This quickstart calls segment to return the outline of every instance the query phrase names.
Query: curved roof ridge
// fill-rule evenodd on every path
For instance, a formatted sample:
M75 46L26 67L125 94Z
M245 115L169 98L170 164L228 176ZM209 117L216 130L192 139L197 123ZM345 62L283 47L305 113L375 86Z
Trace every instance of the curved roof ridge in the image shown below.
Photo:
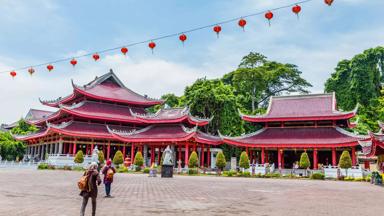
M67 122L63 122L59 124L55 124L47 122L46 121L47 126L53 128L58 129L62 129L67 127L73 123L75 121L71 120Z
M147 131L155 126L156 125L150 125L144 128L140 129L139 130L135 129L128 131L112 129L108 126L110 125L106 125L107 128L110 133L119 135L120 136L126 136L142 133Z
M238 136L233 137L227 136L221 134L219 130L218 132L219 136L223 139L237 139L248 138L259 134L267 130L269 128L262 127L264 128L262 128L251 133L245 134Z
M356 138L367 139L370 137L368 136L355 134L346 130L345 130L340 127L335 127L336 130L341 133L348 136Z

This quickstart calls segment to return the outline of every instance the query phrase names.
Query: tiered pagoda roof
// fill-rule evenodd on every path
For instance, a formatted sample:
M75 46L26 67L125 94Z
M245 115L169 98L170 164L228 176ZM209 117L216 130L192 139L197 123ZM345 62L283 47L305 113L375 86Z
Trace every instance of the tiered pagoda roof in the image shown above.
M83 86L77 85L72 82L73 89L73 93L65 97L61 98L61 97L55 100L47 101L39 100L45 105L58 108L60 104L71 104L75 101L82 97L87 97L95 100L99 100L118 103L130 105L136 105L145 107L149 107L155 105L161 104L164 102L163 100L153 99L146 96L143 96L135 92L124 86L124 85L112 71L100 77L96 77L93 81Z
M302 121L325 120L336 120L347 119L351 118L355 116L357 111L357 106L353 111L345 112L337 110L336 98L334 93L330 93L326 94L312 94L306 95L284 96L272 96L266 113L261 115L250 115L240 114L243 120L251 122L267 122L290 121Z
M34 118L32 123L41 127L42 129L35 133L24 136L15 136L20 140L25 140L41 138L51 133L56 133L68 136L91 138L99 138L119 140L125 142L152 142L157 141L166 142L196 140L209 144L220 144L222 139L197 131L197 126L203 126L209 123L211 119L192 117L188 108L163 108L155 113L149 113L145 108L163 103L162 100L151 99L145 96L140 95L125 87L112 71L104 75L83 86L78 86L73 84L74 91L71 95L51 102L42 101L43 104L50 106L60 108L55 112L41 113L40 118ZM115 131L124 131L123 135ZM194 129L187 129L191 127Z
M224 142L230 144L240 146L277 148L281 147L296 148L321 148L354 146L358 145L358 141L364 141L369 140L369 136L360 136L347 131L343 129L335 124L330 123L323 125L311 124L307 126L305 124L298 126L292 124L287 126L280 124L270 127L266 124L264 128L252 133L237 137L233 137L221 136ZM349 123L349 119L355 116L357 111L357 106L353 111L345 112L337 110L336 100L334 92L325 94L314 94L287 96L274 96L270 98L269 105L266 113L261 115L250 115L240 114L243 120L257 123L280 122L326 121L347 120L346 126L354 126Z

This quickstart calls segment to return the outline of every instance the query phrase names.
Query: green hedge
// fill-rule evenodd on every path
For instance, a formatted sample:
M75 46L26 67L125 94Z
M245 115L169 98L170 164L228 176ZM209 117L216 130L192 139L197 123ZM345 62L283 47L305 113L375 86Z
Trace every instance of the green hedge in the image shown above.
M325 179L325 177L323 173L313 173L310 177L310 179L323 180Z

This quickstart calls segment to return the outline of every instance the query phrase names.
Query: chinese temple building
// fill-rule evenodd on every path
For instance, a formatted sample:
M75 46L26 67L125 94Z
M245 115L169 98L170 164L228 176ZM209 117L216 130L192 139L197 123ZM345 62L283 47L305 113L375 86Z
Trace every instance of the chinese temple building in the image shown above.
M368 167L369 160L373 158L377 160L378 169L382 171L384 170L384 132L383 134L384 124L381 122L379 122L380 129L378 133L368 132L371 138L371 140L365 141L361 141L360 144L361 145L363 154L366 159L366 167Z
M80 149L89 156L96 145L104 154L106 158L112 158L117 150L121 150L124 156L132 159L137 151L142 151L146 165L160 162L163 149L170 144L182 166L188 166L188 158L191 151L196 150L199 156L201 166L211 166L211 146L216 146L222 143L221 138L201 132L198 128L208 124L212 119L199 118L191 115L188 108L163 108L155 113L150 113L147 108L163 104L164 101L150 98L136 93L124 86L124 85L112 71L100 77L97 77L88 84L81 86L72 83L73 91L70 95L49 101L40 100L42 104L58 109L54 113L46 113L40 117L27 120L40 128L39 132L22 136L15 136L15 138L27 142L27 155L43 157L46 153L52 154L75 155Z
M236 137L221 136L224 143L237 146L245 149L250 156L251 162L260 164L269 163L274 163L277 168L292 168L293 163L300 160L300 156L303 151L308 152L313 169L318 169L320 164L325 166L328 165L337 166L339 158L343 150L349 150L351 155L353 165L357 165L356 148L359 144L359 141L367 141L371 137L355 135L345 129L356 126L349 120L356 115L357 107L352 111L346 112L338 111L334 92L329 94L315 94L292 96L278 96L270 98L269 105L266 113L259 115L247 115L241 114L241 119L261 126L263 128L252 133Z

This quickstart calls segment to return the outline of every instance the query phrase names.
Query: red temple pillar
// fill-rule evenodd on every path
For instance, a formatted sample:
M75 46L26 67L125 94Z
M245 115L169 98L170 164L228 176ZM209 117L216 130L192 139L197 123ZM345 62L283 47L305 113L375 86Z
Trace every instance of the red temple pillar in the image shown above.
M151 146L151 166L154 162L155 164L155 147L153 146Z
M184 158L185 162L185 167L188 167L189 161L189 145L186 141L185 148L185 160Z
M124 143L123 142L123 147L122 145L123 151L123 159L127 158L126 157L126 147Z
M202 145L201 150L201 167L204 167L204 154L205 152L204 145Z
M158 165L160 165L161 161L161 152L162 148L160 147L159 146L158 160Z
M365 162L364 160L364 168L366 169L370 169L370 162L366 160Z
M264 164L265 162L265 149L263 146L261 149L261 164Z
M210 168L211 168L211 156L210 149L210 145L208 145L207 152L207 167Z
M182 158L181 145L178 145L178 159L180 162Z
M196 144L194 144L193 147L193 151L197 152L196 151Z
M107 152L107 159L110 159L110 141L108 141Z
M336 148L332 148L332 166L337 166L336 152Z
M75 139L73 146L73 154L74 154L78 153L76 152L77 142L76 144L77 140Z
M249 149L250 148L246 147L246 153L249 158Z
M89 146L90 145L86 144L86 148L85 155L88 155L89 153Z
M357 163L356 158L356 150L354 145L352 148L351 146L351 152L352 166L356 166Z
M91 154L92 154L94 147L94 142L92 140L91 149Z
M281 156L282 154L281 158L282 157L281 162L281 166L284 170L285 166L284 155L284 152L282 148L281 150Z
M278 156L278 168L281 169L282 167L282 156L281 158L282 154L282 149L278 148L277 150Z
M133 142L131 145L131 162L133 165L135 154L135 146Z
M313 152L313 169L318 169L318 153L317 149L314 149Z

